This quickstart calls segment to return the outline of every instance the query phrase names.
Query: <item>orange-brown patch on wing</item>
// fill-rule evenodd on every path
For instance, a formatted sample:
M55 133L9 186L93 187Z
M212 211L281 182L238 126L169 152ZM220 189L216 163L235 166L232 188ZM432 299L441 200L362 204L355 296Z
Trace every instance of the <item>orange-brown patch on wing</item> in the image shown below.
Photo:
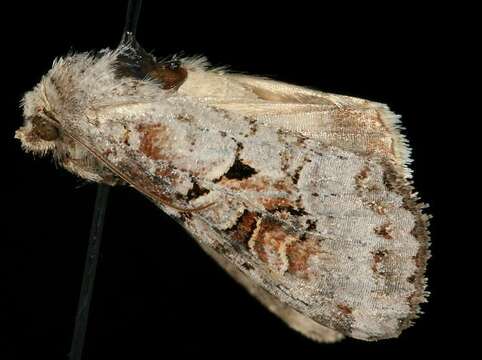
M275 218L263 218L259 224L249 242L249 246L252 252L272 270L282 273L288 270L289 262L286 253L286 248L293 242L297 240L297 238L288 232L283 227Z
M291 182L289 185L286 181L287 180L277 180L273 185L273 186L276 190L281 191L288 193L291 193L292 191L292 186Z
M281 208L292 207L294 206L292 202L285 198L274 198L268 197L270 198L261 198L261 202L267 211L272 210L273 210Z
M289 184L284 180L278 180L274 182L269 177L256 175L248 178L242 179L229 179L223 176L217 182L221 185L231 189L240 190L255 191L260 192L272 190L272 189L289 194L292 192L292 187L291 183Z
M150 125L140 124L137 128L141 135L141 140L139 150L143 153L148 157L154 160L166 159L166 155L163 152L163 144L168 143L169 139L168 138L167 129L164 125L160 124L154 124Z
M286 234L279 224L275 220L265 218L261 222L258 227L256 233L251 240L251 247L253 252L264 262L268 262L268 250L273 250L278 251L281 244L285 240Z
M346 315L350 315L352 313L352 309L348 306L344 304L337 304L337 308L344 314Z
M289 265L288 272L296 275L302 278L309 278L308 268L309 264L308 263L310 258L321 253L322 252L320 248L318 243L313 238L309 238L304 241L298 241L293 243L288 246L287 250L287 254L289 261Z
M265 191L269 189L270 185L268 180L261 177L251 177L247 179L240 180L236 179L229 179L222 177L219 183L223 186L233 189L247 190L256 191Z
M232 228L228 229L232 238L237 242L241 243L247 247L248 242L252 235L255 230L258 219L258 214L247 210L245 210L236 223Z
M393 136L383 120L379 111L375 109L361 109L343 108L333 114L334 120L333 131L341 136L345 136L355 134L361 134L364 145L364 149L369 153L379 153L384 154L390 157L394 157L395 153L393 145Z

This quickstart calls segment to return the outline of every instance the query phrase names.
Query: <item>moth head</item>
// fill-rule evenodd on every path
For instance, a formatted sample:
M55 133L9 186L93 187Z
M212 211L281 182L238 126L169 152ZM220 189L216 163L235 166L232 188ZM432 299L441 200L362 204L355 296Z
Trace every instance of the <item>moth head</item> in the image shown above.
M72 114L72 103L79 105L74 96L66 99L60 79L52 79L52 69L39 83L34 89L26 93L22 101L23 115L24 119L23 124L15 133L15 138L19 139L24 150L29 153L42 156L51 155L54 161L69 171L87 180L106 183L112 185L118 181L113 173L100 162L85 146L80 143L66 131L66 125L70 122L79 120L69 118L69 114Z
M52 116L40 99L33 94L33 92L27 93L22 101L24 116L24 125L16 131L15 135L21 142L24 149L30 152L43 155L55 147L55 143L59 138L60 134L58 121Z

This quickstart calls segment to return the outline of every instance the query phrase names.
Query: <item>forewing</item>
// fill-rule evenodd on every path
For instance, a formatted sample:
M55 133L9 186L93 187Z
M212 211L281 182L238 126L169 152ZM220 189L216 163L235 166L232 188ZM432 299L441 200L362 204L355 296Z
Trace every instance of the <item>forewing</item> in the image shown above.
M424 269L426 257L426 219L415 200L410 186L391 157L352 152L294 132L270 126L253 127L257 122L234 111L220 111L209 105L174 95L166 104L136 104L134 113L129 113L129 105L95 111L103 144L92 140L87 144L109 168L159 204L161 208L180 222L206 248L223 258L248 278L254 289L258 287L285 306L321 325L356 338L371 340L396 336L410 323L424 297Z
M255 119L259 125L263 125L298 133L306 137L318 140L325 145L333 145L353 152L376 153L394 160L400 164L403 174L408 177L410 173L406 166L409 161L410 151L400 130L399 116L391 112L385 104L357 98L327 93L281 82L253 76L234 74L219 74L204 71L199 74L195 72L190 73L191 78L181 87L180 92L200 99L213 107ZM204 86L197 86L201 82Z

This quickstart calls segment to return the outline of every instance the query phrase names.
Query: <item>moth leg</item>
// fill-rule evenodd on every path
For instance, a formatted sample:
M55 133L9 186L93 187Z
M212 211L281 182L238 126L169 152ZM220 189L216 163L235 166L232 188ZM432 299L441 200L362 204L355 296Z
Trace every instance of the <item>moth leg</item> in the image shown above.
M289 306L283 303L263 289L257 285L221 255L215 252L213 249L198 242L201 247L222 267L239 283L253 296L259 301L268 309L282 320L291 328L301 333L305 336L315 341L325 343L333 343L343 339L344 335L337 331L333 330L318 323Z

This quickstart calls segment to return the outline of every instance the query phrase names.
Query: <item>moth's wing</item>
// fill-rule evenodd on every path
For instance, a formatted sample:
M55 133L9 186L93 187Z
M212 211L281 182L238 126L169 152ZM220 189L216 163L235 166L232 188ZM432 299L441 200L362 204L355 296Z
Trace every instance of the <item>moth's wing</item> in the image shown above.
M406 167L410 160L410 150L404 137L400 132L401 127L398 115L392 113L385 104L348 96L333 94L254 76L235 74L219 74L207 72L190 72L192 79L182 86L181 92L201 99L216 108L255 119L259 124L298 133L321 142L325 145L335 145L351 151L377 152L394 159L398 163L406 176L410 176L410 170Z
M287 305L262 288L242 272L234 265L225 258L210 247L205 245L201 241L197 241L201 248L208 254L229 274L254 297L270 311L284 321L288 326L315 341L326 343L333 343L341 340L345 337L340 332L333 330L318 323Z
M372 219L362 209L353 211L351 225L347 224L348 219L338 219L340 226L346 226L346 241L356 248L356 242L360 241L360 256L366 250L363 237L363 227L382 221L378 226L373 226L371 232L381 238L392 239L391 224L398 222L400 227L406 227L389 246L420 247L412 257L394 250L392 259L385 258L385 244L379 243L371 252L373 274L367 273L367 277L374 276L374 281L378 282L381 273L391 273L390 266L396 267L396 261L407 261L407 269L415 258L417 271L406 277L418 289L407 298L413 313L408 318L416 317L416 303L423 301L423 290L425 282L423 278L424 264L427 257L427 217L420 212L422 205L418 204L412 188L405 178L410 178L410 171L407 166L410 152L405 139L400 132L399 117L390 111L386 105L358 98L326 93L276 81L245 75L202 72L190 74L192 80L181 87L180 92L197 98L233 118L240 117L250 119L252 134L256 137L256 126L268 126L275 132L281 130L305 137L312 141L310 145L319 143L323 154L329 146L362 156L368 164L370 158L379 158L384 165L376 171L369 165L350 175L340 173L340 182L355 180L353 195L345 195L348 201L357 201L356 197L375 213ZM413 225L405 223L403 211L395 209L388 214L383 214L383 208L378 208L375 192L377 188L384 191L397 193L403 203L403 207L411 213ZM330 217L330 200L314 197L324 190L314 187L301 196L305 202L314 204L325 201L327 205L318 204L320 215L319 222L327 223L327 229L317 226L321 233L329 232L330 221L326 222L325 216ZM339 312L345 316L363 316L360 311L345 306L342 301L338 306ZM342 167L351 168L350 164L334 160L331 165L327 162L325 166L332 166L335 173ZM321 174L317 170L312 173L313 183L318 182ZM377 271L379 262L386 262L387 270ZM411 235L420 245L404 243ZM400 284L388 286L396 288L405 281L400 268ZM409 321L400 319L400 328L406 327ZM382 332L372 337L384 337L382 327L377 330ZM343 203L339 201L340 213L345 212ZM400 294L400 305L405 301ZM392 331L387 324L387 333ZM248 284L247 288L257 288ZM336 319L340 314L332 314ZM356 334L362 338L367 335ZM302 313L311 312L305 309ZM295 170L294 178L298 178ZM370 327L368 318L366 325ZM367 238L372 235L365 233ZM379 316L384 316L382 310Z
M225 74L231 81L235 81L250 89L258 98L271 102L284 103L295 103L319 105L334 105L339 107L346 106L365 106L366 100L341 95L333 94L325 92L269 79L260 77L240 74Z
M426 219L409 183L399 171L393 155L370 152L365 148L355 152L348 147L363 144L354 139L341 146L303 135L296 131L280 131L279 127L260 124L259 129L253 128L259 120L236 110L224 110L214 103L267 103L272 112L284 103L274 103L252 96L235 96L237 91L246 92L246 87L221 78L213 87L228 87L229 96L209 96L203 91L181 86L177 95L159 104L135 104L128 117L129 105L96 111L102 142L92 139L89 145L102 161L119 176L158 203L161 208L182 223L204 248L211 249L249 279L248 286L262 302L274 307L278 299L281 305L279 313L293 328L299 319L307 327L304 316L323 326L312 330L323 332L325 327L359 339L373 340L397 336L416 317L420 302L424 302L424 272L427 255L427 240ZM343 123L334 124L333 133L343 133ZM284 309L292 309L291 314L303 314L295 319L283 314ZM207 204L214 204L199 211L188 211L189 208L201 208ZM165 206L169 199L182 207ZM298 112L297 120L304 121L304 112ZM327 104L334 113L340 106ZM232 91L232 86L241 86L241 90ZM270 295L264 298L263 291Z

